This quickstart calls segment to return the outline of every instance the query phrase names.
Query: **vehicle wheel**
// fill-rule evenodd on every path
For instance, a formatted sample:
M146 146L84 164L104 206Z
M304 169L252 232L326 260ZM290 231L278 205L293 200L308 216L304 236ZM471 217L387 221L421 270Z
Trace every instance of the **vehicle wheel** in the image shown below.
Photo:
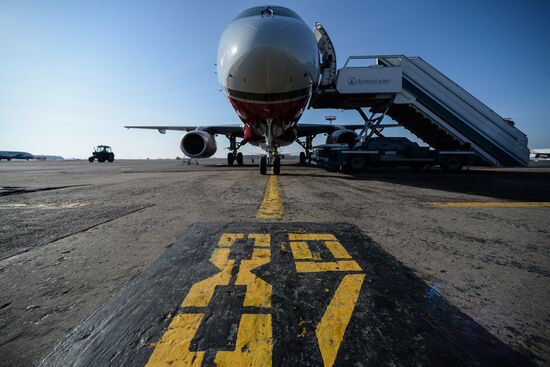
M105 162L105 158L103 157L98 157L98 162L102 163Z
M280 169L281 163L280 165L281 159L279 156L275 156L274 158L273 165L273 171L274 175L279 175L280 173Z
M349 164L350 162L350 168L354 171L360 171L364 169L366 164L366 162L364 158L360 156L354 156L350 159Z
M94 162L94 157L89 157L88 160L91 164L92 163Z
M443 171L452 172L457 172L461 170L463 166L463 162L461 158L460 157L451 155L447 157L441 167Z
M239 166L243 166L244 162L243 155L240 151L239 153L237 153L236 159L237 163Z
M262 175L266 175L267 173L267 157L264 155L263 155L260 160L260 174Z
M233 153L228 153L227 158L227 162L229 166L233 166L234 161L235 157L234 157Z
M300 166L301 165L305 165L306 163L306 156L305 152L300 152L299 159Z
M113 162L114 161L114 157L109 157L107 158L108 162Z

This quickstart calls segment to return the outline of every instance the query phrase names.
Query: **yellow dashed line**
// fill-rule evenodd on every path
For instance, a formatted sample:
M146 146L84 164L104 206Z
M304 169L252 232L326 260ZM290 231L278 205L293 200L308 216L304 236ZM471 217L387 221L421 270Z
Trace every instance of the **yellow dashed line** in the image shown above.
M550 207L550 202L432 202L432 205L439 207Z
M262 203L257 213L256 218L269 219L274 219L281 218L283 213L282 201L279 187L278 183L278 179L276 175L270 175L268 181L264 198Z

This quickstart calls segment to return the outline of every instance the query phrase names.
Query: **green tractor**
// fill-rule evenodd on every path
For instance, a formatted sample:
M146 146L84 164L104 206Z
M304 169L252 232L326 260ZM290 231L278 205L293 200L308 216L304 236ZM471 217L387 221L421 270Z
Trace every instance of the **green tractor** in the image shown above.
M91 164L96 159L100 162L106 162L104 161L113 162L114 160L114 154L110 146L102 145L98 145L94 150L92 154L93 155L88 158L88 160Z

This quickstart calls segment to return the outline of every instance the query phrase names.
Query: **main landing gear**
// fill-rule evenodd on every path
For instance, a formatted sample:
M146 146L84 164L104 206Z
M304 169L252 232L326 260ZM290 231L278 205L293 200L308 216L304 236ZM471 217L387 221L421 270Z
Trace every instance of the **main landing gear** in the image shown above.
M299 162L301 166L306 164L306 162L311 162L311 156L312 144L314 136L314 135L310 136L306 136L306 141L304 142L300 140L297 137L296 141L303 149L304 147L305 152L300 152L299 158Z
M242 153L237 151L242 145L246 144L246 140L243 140L237 144L236 137L230 136L229 138L230 142L230 146L228 149L232 151L227 154L227 162L229 166L233 166L235 161L239 167L244 165L244 158Z

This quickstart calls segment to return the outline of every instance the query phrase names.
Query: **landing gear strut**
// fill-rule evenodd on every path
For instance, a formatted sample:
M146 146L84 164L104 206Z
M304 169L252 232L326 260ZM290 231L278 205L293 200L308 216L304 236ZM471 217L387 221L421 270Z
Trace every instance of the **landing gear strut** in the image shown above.
M302 141L297 138L296 141L305 151L300 153L299 161L300 165L304 165L306 164L306 160L310 162L311 162L311 154L313 138L316 136L312 135L310 136L306 136L306 138L305 142Z
M241 142L237 143L236 139L237 138L233 136L229 136L228 138L230 142L230 145L228 149L231 151L227 156L227 162L229 166L233 166L233 165L236 159L237 165L241 166L244 164L244 160L242 152L238 152L238 149L245 144L246 144L246 140L243 139Z
M278 154L277 149L278 147L274 141L272 131L272 120L266 120L267 126L265 138L265 147L263 147L269 154L261 156L260 165L260 174L265 175L267 174L267 166L273 166L273 174L278 175L280 174L280 157Z

